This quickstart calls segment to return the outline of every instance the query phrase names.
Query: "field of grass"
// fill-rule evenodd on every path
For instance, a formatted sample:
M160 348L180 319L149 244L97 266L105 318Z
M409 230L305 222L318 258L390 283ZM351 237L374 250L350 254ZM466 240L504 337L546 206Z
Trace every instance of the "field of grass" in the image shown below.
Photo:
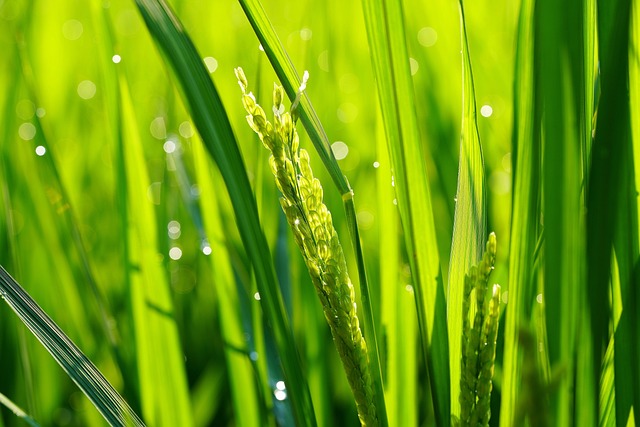
M0 0L0 297L0 390L0 426L100 426L104 425L195 426L461 426L640 426L640 205L640 15L639 0L404 1L394 0L263 2L259 0L220 1L114 0L70 1ZM305 69L310 77L301 91Z

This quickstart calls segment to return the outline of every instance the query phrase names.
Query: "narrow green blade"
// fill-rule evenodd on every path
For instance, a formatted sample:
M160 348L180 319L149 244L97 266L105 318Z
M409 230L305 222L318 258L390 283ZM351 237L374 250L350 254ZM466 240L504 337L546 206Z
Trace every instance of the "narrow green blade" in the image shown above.
M446 427L450 422L450 383L445 298L437 247L433 214L424 154L416 118L414 95L409 66L409 60L404 34L404 21L401 2L393 0L383 1L363 0L363 6L369 43L378 88L379 100L382 111L388 148L394 173L397 200L412 271L424 359L427 363L437 424Z
M12 412L19 418L32 427L39 427L39 424L30 416L23 410L8 398L4 394L0 393L0 404L4 405L8 409ZM0 425L2 425L2 421L0 418Z
M395 196L393 187L389 185L392 171L381 121L378 111L377 142L377 157L379 164L377 171L378 214L380 226L379 252L380 266L382 329L384 334L381 340L386 341L386 376L385 389L389 426L413 426L418 424L418 404L417 323L413 288L408 284L409 276L402 269L401 243L398 212L396 207L392 202Z
M638 366L638 285L640 281L638 263L639 250L638 227L638 167L637 128L637 120L631 120L631 108L637 108L637 104L631 102L634 95L637 102L637 81L638 57L631 44L639 45L632 32L637 31L637 14L631 19L631 1L619 1L608 3L598 2L598 27L601 64L601 95L593 153L593 162L591 180L599 179L603 182L590 182L589 219L589 241L590 291L601 287L610 268L600 261L595 261L595 245L600 245L600 253L608 254L613 243L615 262L610 274L614 297L612 307L615 331L614 336L615 406L616 426L625 426L640 421L640 379ZM605 308L601 302L596 306L592 305L594 348L596 356L600 356L602 335L608 333ZM605 227L595 226L602 220L614 221ZM611 203L609 209L604 209L599 203ZM598 297L604 296L601 289ZM633 88L629 93L626 88Z
M121 178L125 181L127 219L125 226L125 234L129 284L136 345L137 366L143 415L153 426L189 426L193 424L183 355L177 327L173 314L173 304L166 275L158 255L158 240L155 225L157 221L153 205L147 198L147 190L150 184L132 103L126 82L121 78L120 89L122 101L122 136L119 141L118 154L119 169L124 172Z
M247 347L239 310L240 306L238 299L237 289L231 266L231 262L227 247L226 230L219 211L219 197L207 197L200 200L203 215L204 227L211 251L210 262L216 287L218 306L221 313L220 318L220 324L222 335L227 345L225 349L225 356L232 396L232 400L237 424L243 426L254 426L260 424L260 416L258 396L260 384L256 384L254 373L248 354L239 352L235 349L243 349ZM211 170L211 164L206 156L205 148L201 141L193 141L196 178L202 194L216 195L216 180L220 182L220 177L215 177Z
M630 327L634 314L627 310L633 307L626 302L633 299L631 289L637 289L637 211L637 194L629 175L634 169L631 159L633 151L632 145L629 88L629 42L631 14L631 1L627 0L597 2L599 60L600 66L600 86L601 90L589 180L587 207L587 270L593 356L596 379L600 377L601 364L608 341L610 322L609 288L612 246L616 244L616 252L620 275L620 287L623 309L615 335L616 424L626 425L632 399L630 392L639 385L632 383L635 370L637 380L637 364L629 360L633 354L629 341L633 333ZM616 227L621 227L619 232L622 239L615 239ZM631 372L626 371L628 363L632 363ZM638 407L633 411L638 418Z
M449 267L447 294L447 317L451 390L450 397L452 404L451 410L453 415L459 416L460 412L459 398L461 372L460 368L461 354L462 308L465 275L471 266L477 264L481 259L486 238L486 212L484 162L477 124L476 100L463 4L462 0L459 3L462 43L463 81L463 106L458 175L452 244Z
M9 274L4 268L0 265L0 294L3 299L43 345L52 356L91 401L111 426L144 426L144 424L96 367L13 278Z
M540 226L540 164L541 158L539 133L534 131L535 113L534 104L533 43L533 0L524 0L521 4L519 17L514 86L514 120L512 161L514 173L509 256L509 265L508 302L506 308L503 359L503 375L501 393L500 426L505 427L513 427L520 396L520 385L523 350L519 344L519 332L521 328L528 328L531 313L532 297L535 288L534 275L534 254Z
M233 206L240 235L253 266L267 321L273 330L281 359L287 388L291 397L296 421L300 425L316 425L308 387L302 369L277 283L267 243L260 226L256 205L241 156L220 98L191 40L182 27L179 20L163 0L136 0L137 4L150 31L158 46L165 55L165 59L172 68L180 84L185 102L192 116L193 121L209 153L216 163L222 175Z
M632 18L630 34L629 62L630 117L640 117L640 1L634 1L632 7ZM632 365L631 374L628 379L633 386L632 400L636 425L640 425L640 368L637 363L632 363L640 359L640 328L636 327L631 329L631 334L628 338L628 343L635 343L635 348L631 344L629 348L631 354L625 360ZM625 301L628 306L628 313L631 325L640 325L640 272L638 268L638 258L636 252L632 281L629 285ZM631 120L634 167L635 189L640 189L640 120ZM628 201L633 205L635 198L636 226L640 228L640 200L636 196ZM640 233L637 228L632 233ZM636 245L634 250L639 249Z

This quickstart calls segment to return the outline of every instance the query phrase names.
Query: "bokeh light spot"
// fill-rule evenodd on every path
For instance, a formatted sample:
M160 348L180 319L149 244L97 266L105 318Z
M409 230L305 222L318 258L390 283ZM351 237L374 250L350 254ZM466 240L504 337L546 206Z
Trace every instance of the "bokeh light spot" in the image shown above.
M172 247L169 251L169 257L173 260L179 260L182 256L182 251L180 248L176 247Z
M25 99L18 102L16 106L16 113L20 119L25 120L30 120L33 116L35 114L36 110L35 106L32 101Z
M97 89L96 84L89 80L83 80L78 84L77 91L78 95L83 99L87 100L91 99L95 96Z
M411 74L412 76L416 74L418 72L419 68L419 64L417 60L413 58L410 58L410 66Z
M63 24L62 31L65 38L69 40L77 40L82 36L83 32L83 25L80 21L73 19L67 21Z
M153 119L150 125L150 132L154 138L162 140L166 138L166 127L165 122L163 117L157 117Z
M357 106L348 102L346 102L341 104L337 110L337 116L340 121L344 123L352 123L357 118L359 111Z
M186 121L183 121L179 126L179 132L181 136L185 138L189 138L193 137L194 134L194 130L190 122Z
M334 155L337 160L341 160L347 157L349 150L348 146L342 141L335 141L331 146Z
M300 31L300 37L301 39L306 41L311 40L312 36L312 30L308 28L302 28Z
M218 61L213 57L208 56L210 57L205 57L203 60L210 74L216 71L218 67Z
M421 45L426 47L430 47L434 45L437 41L438 37L437 33L435 29L431 27L424 27L419 30L418 35L418 40Z
M26 140L31 140L35 137L36 133L36 129L34 125L31 123L25 123L21 124L18 130L19 135L21 139Z
M482 106L480 112L482 116L486 118L490 117L493 113L493 108L489 105L487 104Z

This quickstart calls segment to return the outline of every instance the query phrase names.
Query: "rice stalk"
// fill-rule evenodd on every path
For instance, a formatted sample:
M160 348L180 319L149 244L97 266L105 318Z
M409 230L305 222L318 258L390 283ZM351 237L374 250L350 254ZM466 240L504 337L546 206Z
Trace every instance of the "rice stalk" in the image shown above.
M360 421L363 426L375 426L379 425L372 382L367 345L360 328L355 299L355 291L348 274L345 257L329 211L323 201L323 191L320 181L313 176L308 151L299 147L299 139L296 128L298 98L293 102L290 112L286 112L283 103L284 89L276 83L273 93L273 124L267 120L264 110L257 103L252 93L247 91L247 81L242 68L236 68L235 73L243 93L242 98L249 125L259 136L264 146L272 153L269 162L281 194L280 203L294 235L295 241L301 251L323 309L355 399ZM303 79L299 94L304 90L307 79Z

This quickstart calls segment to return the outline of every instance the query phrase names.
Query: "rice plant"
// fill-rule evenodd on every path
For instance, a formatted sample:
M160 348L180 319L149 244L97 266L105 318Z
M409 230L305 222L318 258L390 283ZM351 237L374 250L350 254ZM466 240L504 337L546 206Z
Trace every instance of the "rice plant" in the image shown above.
M640 412L639 259L638 212L640 117L640 3L628 0L403 2L398 0L335 2L245 0L222 2L148 0L77 3L9 0L0 3L1 94L0 191L0 367L0 425L301 426L367 425L394 426L637 426Z

